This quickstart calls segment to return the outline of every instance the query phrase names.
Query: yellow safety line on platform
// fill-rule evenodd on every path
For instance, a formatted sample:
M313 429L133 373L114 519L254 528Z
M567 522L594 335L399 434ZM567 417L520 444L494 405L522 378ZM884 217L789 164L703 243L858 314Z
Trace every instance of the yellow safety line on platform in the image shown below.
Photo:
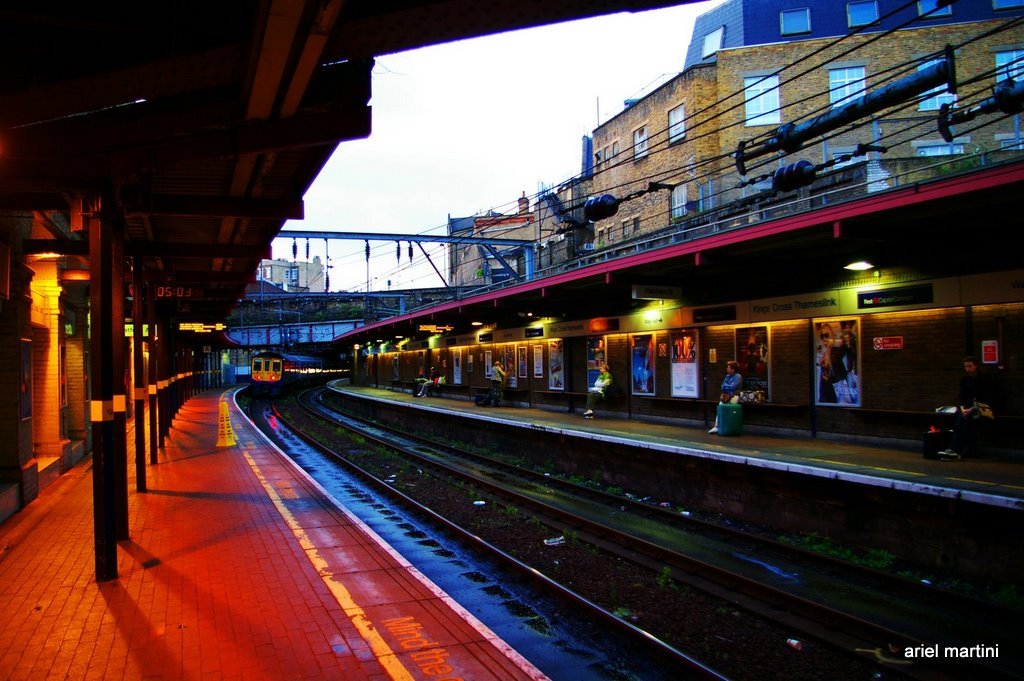
M868 470L874 470L889 473L895 473L912 476L919 477L925 477L929 474L910 471L880 467L870 467L869 465Z
M248 449L244 449L243 453L247 461L271 500L302 547L306 552L318 573L337 601L373 652L378 661L394 681L413 681L414 677L402 664L396 654L382 638L359 604L354 601L346 587L329 573L328 562L318 551L316 546L299 524L292 513L287 509L281 497L264 476L255 461L250 455Z

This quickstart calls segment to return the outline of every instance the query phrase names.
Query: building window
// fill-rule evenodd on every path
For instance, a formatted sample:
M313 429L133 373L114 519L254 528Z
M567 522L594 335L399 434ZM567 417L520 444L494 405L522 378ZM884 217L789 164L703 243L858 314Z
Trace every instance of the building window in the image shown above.
M629 233L629 229L630 221L628 220L621 220L621 236L624 240L628 237Z
M845 104L864 95L866 89L865 68L861 67L848 67L829 70L830 104L834 106Z
M1001 150L1020 150L1024 149L1024 143L1018 138L1011 138L1005 139L998 140Z
M620 152L619 145L617 141L613 143L612 148L612 154L611 158L614 158L618 156Z
M595 165L599 165L605 160L601 150L598 150L595 154Z
M993 7L997 10L1004 9L1019 8L1024 7L1024 0L993 0Z
M745 107L745 126L776 124L780 122L778 81L778 76L762 76L748 77L744 79Z
M634 159L639 159L644 157L647 155L648 147L648 138L647 127L646 125L633 131L634 146Z
M702 55L703 60L715 54L722 46L722 42L725 26L721 26L705 35L703 44Z
M811 32L810 17L810 8L804 8L802 9L782 10L780 13L780 31L781 35L791 35Z
M639 217L635 217L634 219L633 217L633 233L637 235L640 231L640 219Z
M952 16L952 5L948 5L944 7L938 8L938 0L918 0L918 10L919 16L923 16L927 14L928 18Z
M923 142L915 144L916 155L924 157L949 155L964 154L964 145L961 143L948 143L944 141L937 141L935 142Z
M878 9L875 0L860 1L847 3L848 26L852 28L870 25L878 21Z
M955 105L956 100L956 95L945 92L947 85L940 85L923 95L925 98L920 101L918 108L921 111L938 111L943 104ZM935 59L924 62L917 67L920 72L942 61L941 59Z
M1024 77L1024 50L1009 50L995 53L995 62L997 70L996 79L997 82L1010 78L1019 81Z
M668 121L669 143L671 144L682 140L685 136L685 110L684 105L680 105L668 111Z
M687 213L686 200L687 202L687 189L685 184L675 185L672 191L671 198L671 218L673 222L683 218Z

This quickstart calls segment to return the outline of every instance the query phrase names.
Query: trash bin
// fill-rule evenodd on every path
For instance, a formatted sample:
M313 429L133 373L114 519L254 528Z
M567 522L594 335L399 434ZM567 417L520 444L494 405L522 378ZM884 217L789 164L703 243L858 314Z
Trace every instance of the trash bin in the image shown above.
M952 432L944 429L933 429L923 433L923 455L925 459L939 459L938 452L945 450L949 447Z
M718 434L725 436L733 436L742 434L743 426L743 409L741 404L719 403L717 407L717 412Z

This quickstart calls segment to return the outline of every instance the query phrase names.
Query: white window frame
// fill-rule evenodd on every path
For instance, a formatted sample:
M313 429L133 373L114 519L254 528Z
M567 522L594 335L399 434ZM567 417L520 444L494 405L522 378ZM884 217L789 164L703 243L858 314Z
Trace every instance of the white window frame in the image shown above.
M633 131L633 156L634 160L638 160L647 156L649 139L646 124Z
M936 9L937 0L918 0L917 4L919 17L928 14L927 19L942 17L947 17L952 16L952 4L945 7Z
M848 66L837 68L829 69L829 92L830 104L834 107L846 104L858 98L863 97L866 92L866 75L864 66Z
M856 28L873 25L879 21L879 16L877 0L854 0L847 3L846 7L848 27L852 28ZM855 23L852 10L854 6L861 7L865 7L871 5L874 11L874 18L866 22L859 22Z
M811 32L811 25L810 8L795 8L791 9L781 10L779 14L780 20L780 35L784 36L789 35L797 35ZM804 14L806 27L798 30L786 30L786 16L796 16L801 12Z
M1024 76L1024 49L1013 49L1009 50L1003 50L995 52L996 78L996 82L1000 82L1008 77L1012 78L1016 81L1020 81Z
M684 183L673 187L670 198L671 204L670 216L673 220L687 216L687 185Z
M681 104L668 111L668 135L670 144L680 141L685 138L685 105Z
M702 49L702 60L714 55L722 46L725 26L723 25L705 34Z
M930 157L950 155L959 155L964 154L964 142L956 139L952 142L947 142L943 140L930 140L916 141L912 143L915 152L915 156L922 157Z
M745 126L770 125L781 123L779 88L779 80L777 74L768 76L752 76L744 78L745 110Z
M957 101L955 94L945 92L946 86L940 85L923 94L925 98L920 101L918 107L918 111L938 111L943 103L947 103L954 107ZM922 71L940 62L941 58L925 61L918 66L918 71Z

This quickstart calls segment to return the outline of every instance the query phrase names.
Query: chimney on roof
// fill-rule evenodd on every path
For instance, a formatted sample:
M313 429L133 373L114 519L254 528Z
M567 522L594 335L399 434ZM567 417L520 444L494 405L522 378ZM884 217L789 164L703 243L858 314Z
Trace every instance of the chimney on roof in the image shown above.
M519 213L521 214L530 213L530 202L523 190L522 196L518 199Z

